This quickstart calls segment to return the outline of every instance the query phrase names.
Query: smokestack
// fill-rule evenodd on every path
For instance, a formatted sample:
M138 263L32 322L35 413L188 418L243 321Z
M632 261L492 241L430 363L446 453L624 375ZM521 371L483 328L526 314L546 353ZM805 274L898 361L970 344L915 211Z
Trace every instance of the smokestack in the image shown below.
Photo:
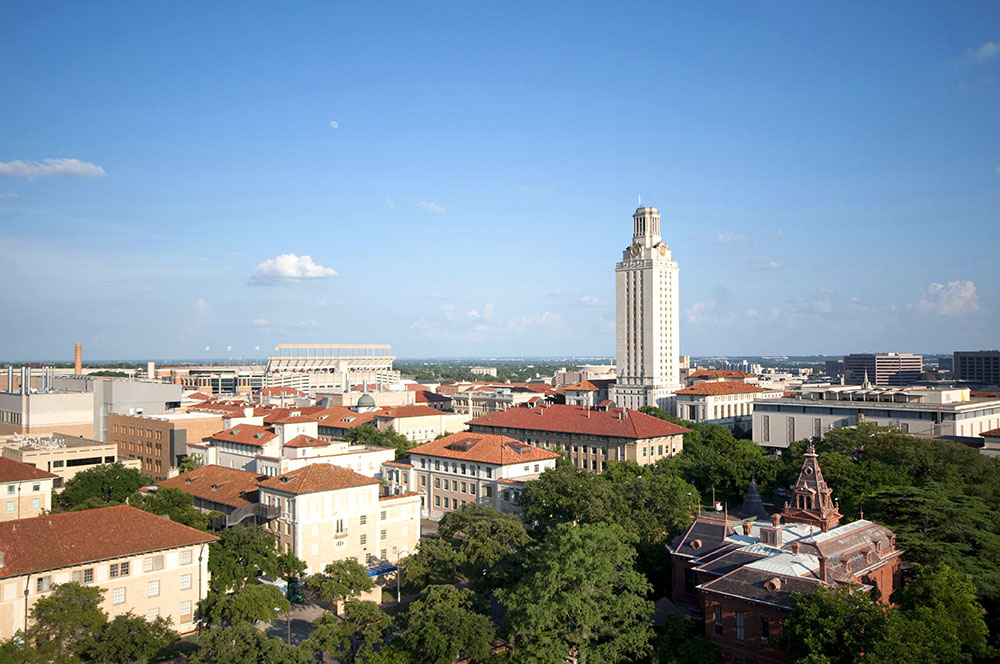
M828 563L825 557L820 556L818 559L819 564L819 568L818 573L820 580L824 583L828 583Z
M147 380L155 380L155 363L150 360L147 364Z
M30 376L30 369L25 366L21 366L20 387L20 393L23 395L28 394L29 390Z
M7 378L6 391L9 393L14 393L13 382L13 366L8 364L7 371Z
M82 345L79 343L75 343L75 358L74 375L82 375Z

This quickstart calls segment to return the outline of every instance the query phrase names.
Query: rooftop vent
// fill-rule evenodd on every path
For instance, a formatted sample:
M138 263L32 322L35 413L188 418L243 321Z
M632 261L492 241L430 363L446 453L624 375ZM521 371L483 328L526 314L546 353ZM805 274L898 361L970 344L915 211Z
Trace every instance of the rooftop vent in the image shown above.
M240 434L240 429L236 428L235 428L231 430L231 435L235 436Z
M775 577L765 582L764 587L770 592L777 592L781 587L781 580L779 577Z
M473 448L479 441L479 439L472 438L474 439L467 439L460 441L456 441L451 443L446 446L449 449L454 451L467 452Z
M254 438L257 439L264 437L265 433L266 432L259 432L255 434L254 433Z

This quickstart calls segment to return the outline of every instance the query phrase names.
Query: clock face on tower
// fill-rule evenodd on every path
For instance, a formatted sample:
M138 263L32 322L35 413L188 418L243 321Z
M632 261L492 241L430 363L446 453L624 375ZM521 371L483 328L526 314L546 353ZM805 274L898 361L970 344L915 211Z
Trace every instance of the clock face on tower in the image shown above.
M667 251L667 246L664 244L660 244L658 248L658 249L660 256L665 256Z
M637 257L640 254L641 250L640 246L638 244L634 244L629 247L630 252L633 257Z

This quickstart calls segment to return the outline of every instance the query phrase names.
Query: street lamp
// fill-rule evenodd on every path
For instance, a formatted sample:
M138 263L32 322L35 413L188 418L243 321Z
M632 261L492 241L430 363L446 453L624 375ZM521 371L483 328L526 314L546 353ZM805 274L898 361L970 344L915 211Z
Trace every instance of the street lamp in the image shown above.
M397 572L396 576L397 580L397 605L401 605L400 577L402 572L402 568L400 564L402 559L410 555L410 551L403 549L405 550L401 551L397 559Z

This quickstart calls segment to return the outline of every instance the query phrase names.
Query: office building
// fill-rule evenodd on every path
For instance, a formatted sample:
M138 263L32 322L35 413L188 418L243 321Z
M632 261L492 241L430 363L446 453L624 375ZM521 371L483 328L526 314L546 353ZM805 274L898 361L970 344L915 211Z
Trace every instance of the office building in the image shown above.
M678 391L675 396L675 408L673 413L675 417L699 423L709 423L722 425L731 431L735 428L750 430L755 403L761 400L779 398L783 396L782 391L769 390L737 380L699 380L694 384Z
M141 462L137 460L123 459L119 457L117 444L110 442L105 443L86 438L61 434L47 434L49 435L25 436L15 435L0 441L3 457L36 467L56 475L53 485L54 490L60 490L64 483L72 478L78 473L95 467L102 464L122 462L125 467L141 470Z
M171 468L176 468L181 458L188 453L188 444L195 445L223 429L223 414L190 409L189 412L161 412L154 414L121 414L112 412L108 414L109 440L117 446L119 456L124 459L134 459L140 462L142 471L157 480L168 478Z
M844 379L846 384L858 385L868 381L877 386L901 386L912 385L918 381L923 370L922 356L903 353L866 353L848 355L843 358L844 364Z
M57 585L73 581L103 588L105 592L101 608L113 618L129 612L148 619L162 617L171 620L173 629L183 634L193 632L198 625L198 608L208 592L208 545L218 537L126 505L41 516L0 523L0 639L10 639L16 631L26 629L32 606Z
M678 316L678 265L672 259L668 245L661 239L659 211L652 207L639 207L633 215L634 230L632 243L624 250L622 261L616 264L616 383L612 391L612 399L618 406L634 409L647 405L657 406L670 413L673 393L680 388Z
M992 386L1000 386L1000 350L982 350L980 351L956 351L953 356L953 372L955 380L974 382Z

